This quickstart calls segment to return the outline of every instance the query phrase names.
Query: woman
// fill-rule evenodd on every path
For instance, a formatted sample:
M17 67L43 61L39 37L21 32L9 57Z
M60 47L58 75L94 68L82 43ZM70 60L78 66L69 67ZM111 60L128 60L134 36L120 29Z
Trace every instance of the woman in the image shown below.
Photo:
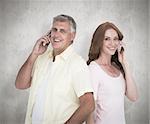
M90 124L125 124L124 109L124 95L125 95L132 101L136 101L138 96L137 93L137 89L129 68L125 55L125 52L123 47L122 44L123 35L115 25L109 22L107 22L98 26L96 30L93 35L89 52L89 58L87 62L89 66L90 71L92 79L92 83L94 90L94 95L95 99L96 107L94 114L89 117L87 123Z

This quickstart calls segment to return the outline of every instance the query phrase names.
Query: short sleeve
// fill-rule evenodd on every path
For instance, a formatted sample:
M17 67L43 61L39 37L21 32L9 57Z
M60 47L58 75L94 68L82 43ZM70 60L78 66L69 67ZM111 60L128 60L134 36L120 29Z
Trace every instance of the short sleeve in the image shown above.
M98 96L99 86L100 88L99 74L98 76L99 72L98 74L97 69L94 65L89 65L90 76L91 78L91 82L94 92L94 99L97 100Z
M82 96L83 95L88 92L92 92L93 94L93 89L91 84L91 80L88 67L86 64L87 63L82 63L80 66L80 67L75 68L75 70L73 74L73 87L78 97Z

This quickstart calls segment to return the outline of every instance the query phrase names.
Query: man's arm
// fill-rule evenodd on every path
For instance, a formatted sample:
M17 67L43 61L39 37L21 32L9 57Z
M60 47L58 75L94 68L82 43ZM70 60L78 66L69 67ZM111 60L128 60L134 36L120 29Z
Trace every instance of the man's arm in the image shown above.
M34 63L37 57L36 55L35 57L35 55L31 53L27 60L26 61L22 66L18 73L18 75L17 75L15 84L16 88L21 89L26 89L30 87L31 83L31 79L32 79L31 75Z
M26 89L30 87L31 85L32 75L31 77L33 66L38 56L42 54L47 50L47 45L45 45L50 43L50 38L47 34L46 36L41 37L36 43L32 51L32 52L26 61L22 66L20 69L16 78L15 84L16 88L21 89Z
M92 112L94 111L95 107L95 105L93 95L92 93L86 93L79 98L80 102L80 106L79 107L70 118L65 124L82 124L85 120L86 122L86 120L91 113Z
M86 121L86 124L94 124L94 112L92 112L88 117Z

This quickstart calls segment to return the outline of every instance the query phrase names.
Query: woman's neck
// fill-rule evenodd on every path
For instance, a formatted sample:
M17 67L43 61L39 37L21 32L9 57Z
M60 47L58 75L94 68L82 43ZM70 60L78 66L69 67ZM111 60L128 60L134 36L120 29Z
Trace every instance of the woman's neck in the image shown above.
M110 65L111 67L111 56L104 55L100 55L98 59L95 61L99 63L97 64L103 65L107 65L105 66L109 65L108 66Z

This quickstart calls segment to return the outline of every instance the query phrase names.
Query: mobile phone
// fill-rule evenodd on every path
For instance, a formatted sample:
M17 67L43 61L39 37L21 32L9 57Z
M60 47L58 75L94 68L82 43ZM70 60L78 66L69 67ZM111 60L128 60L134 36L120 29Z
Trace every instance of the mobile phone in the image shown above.
M50 32L46 35L50 37L51 37L51 31L49 31Z
M49 33L45 36L48 36L50 39L51 35L51 31L49 31ZM50 42L45 44L43 42L43 46L47 46L51 43Z
M49 36L50 39L51 37L51 32L50 30L47 36ZM45 45L47 46L51 43L50 42Z
M122 53L124 51L124 47L122 46L121 45L120 53Z

